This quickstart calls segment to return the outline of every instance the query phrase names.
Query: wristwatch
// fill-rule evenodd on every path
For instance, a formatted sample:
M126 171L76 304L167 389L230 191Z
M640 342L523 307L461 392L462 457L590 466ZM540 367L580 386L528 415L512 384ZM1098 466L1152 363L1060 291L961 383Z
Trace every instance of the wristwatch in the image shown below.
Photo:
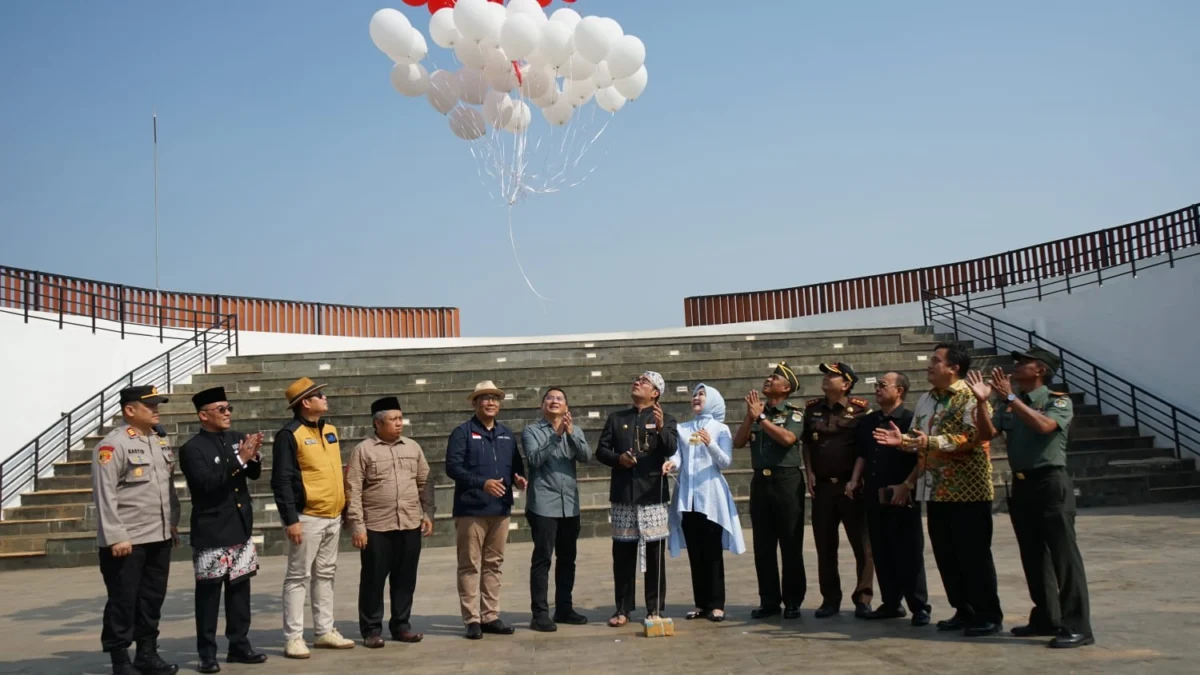
M1016 400L1017 396L1016 397L1015 393L1009 393L1011 394L1007 395L1006 400L1009 404Z
M765 421L767 418L767 414L766 416L765 412L759 414L758 419L761 421Z

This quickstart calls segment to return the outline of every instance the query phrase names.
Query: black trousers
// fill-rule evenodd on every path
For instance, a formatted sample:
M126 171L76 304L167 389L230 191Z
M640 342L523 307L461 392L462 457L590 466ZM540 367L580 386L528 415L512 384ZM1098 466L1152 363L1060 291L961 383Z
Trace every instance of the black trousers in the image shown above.
M948 600L958 615L969 623L1002 622L1003 614L998 596L997 579L991 548L993 529L991 502L929 502L927 506L929 534L936 562Z
M818 478L816 482L812 508L812 522L815 546L818 556L819 581L823 604L838 606L842 599L841 579L838 569L839 525L844 528L855 558L857 577L851 598L854 603L870 603L873 597L873 583L874 571L866 524L863 497L851 498L845 495L845 481L840 480L836 483Z
M612 545L613 571L615 590L616 612L627 616L633 612L636 607L635 596L637 575L639 567L637 542L622 542L614 540ZM645 587L644 591L647 613L660 613L665 609L666 585L666 570L664 558L666 554L666 541L646 542L646 571L643 579Z
M725 600L725 590L723 552L723 540L724 530L719 524L710 520L702 513L688 511L683 513L681 525L688 553L695 607L704 610L724 610Z
M364 638L382 632L382 621L384 613L384 588L386 583L390 592L391 614L388 631L394 635L411 629L410 621L421 546L421 536L420 529L378 532L367 530L368 541L366 548L360 551L361 565L358 603L360 631Z
M1067 472L1059 466L1026 475L1026 479L1014 478L1009 505L1010 517L1017 540L1031 600L1035 604L1029 618L1031 625L1046 629L1066 628L1075 633L1091 634L1089 599L1084 564L1077 544L1074 524L1076 511L1073 485Z
M216 633L222 593L224 589L226 625L225 635L229 643L229 652L245 654L251 650L248 636L251 620L250 598L251 594L250 575L232 581L228 579L197 582L195 590L195 617L198 655L202 658L216 659L217 650Z
M104 609L101 641L104 652L127 649L135 641L139 643L156 641L159 634L158 627L167 587L172 546L171 539L160 542L134 545L131 555L113 558L110 547L99 548L100 569L107 591L107 601Z
M803 472L798 468L775 468L770 476L765 476L756 470L751 482L750 512L753 535L754 560L761 606L765 608L778 607L781 602L788 606L800 606L805 598L807 581L803 558L803 546L806 484ZM777 551L782 560L783 573L781 578Z
M530 581L531 613L536 617L549 615L548 588L551 559L557 552L555 568L555 612L573 612L573 590L576 568L577 542L581 527L581 517L545 517L526 511L526 516L530 526L534 547L531 560Z
M904 507L880 504L877 494L866 494L866 517L871 545L871 552L882 598L882 607L899 608L904 601L912 612L929 611L927 584L924 563L924 535L920 501Z

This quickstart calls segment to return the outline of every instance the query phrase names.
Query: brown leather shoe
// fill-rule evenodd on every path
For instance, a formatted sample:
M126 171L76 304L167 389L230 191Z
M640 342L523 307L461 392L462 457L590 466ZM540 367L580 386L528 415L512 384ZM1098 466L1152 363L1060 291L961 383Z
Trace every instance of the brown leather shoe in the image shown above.
M423 641L423 634L409 631L400 631L402 632L392 634L395 641L406 643L417 643Z
M375 649L381 648L385 646L385 641L378 633L370 635L364 639L364 646L368 648Z

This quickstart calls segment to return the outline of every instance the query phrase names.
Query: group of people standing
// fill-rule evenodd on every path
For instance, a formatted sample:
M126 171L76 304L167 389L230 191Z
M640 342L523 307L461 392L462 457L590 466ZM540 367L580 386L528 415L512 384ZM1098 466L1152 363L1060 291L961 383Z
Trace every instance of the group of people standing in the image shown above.
M1050 647L1092 645L1085 573L1074 535L1074 493L1066 468L1066 444L1073 413L1070 396L1047 387L1060 361L1044 349L1018 353L1012 380L997 367L986 382L960 344L938 344L928 363L929 390L909 412L904 405L911 384L903 373L889 371L875 381L875 404L850 395L859 378L848 363L821 363L823 396L797 406L788 401L800 386L795 372L783 362L745 400L746 412L735 434L725 425L726 401L717 389L701 382L691 390L692 419L682 424L661 409L665 380L653 370L636 377L630 389L631 406L608 416L594 450L574 422L564 388L544 390L540 419L522 429L523 456L512 431L497 419L505 393L489 380L468 395L475 414L449 435L445 472L454 483L453 517L458 558L457 585L466 638L514 633L500 617L500 583L515 491L527 491L525 513L534 541L530 578L531 629L547 632L588 621L573 605L577 540L581 529L577 466L594 458L612 469L609 491L615 610L607 625L625 626L635 609L637 575L642 573L647 616L658 616L666 607L665 555L689 554L694 607L685 618L725 621L724 551L746 552L734 496L724 475L738 449L749 447L752 471L749 506L760 604L750 616L797 618L808 587L802 550L806 496L810 495L821 599L817 618L839 614L843 597L837 566L840 527L845 530L857 565L851 600L860 619L894 619L911 612L915 627L931 622L924 563L923 503L938 571L955 614L936 628L978 637L1003 630L991 547L993 487L989 441L1006 432L1014 486L1009 506L1033 605L1029 624L1011 629L1016 636L1053 636ZM171 475L177 463L190 489L197 645L202 673L218 673L216 630L222 592L226 602L227 661L254 664L268 659L249 644L250 580L258 569L249 481L260 478L262 435L232 432L232 406L220 386L192 397L202 429L174 454L158 424L158 405L167 401L154 387L132 387L120 392L124 422L96 447L93 471L101 570L108 592L101 642L117 674L173 675L179 669L157 654L158 622L181 509ZM390 587L389 633L394 642L420 642L410 623L421 543L434 529L434 501L427 460L418 443L403 436L403 410L397 397L383 397L371 405L375 434L355 447L345 465L322 385L301 377L284 392L293 419L275 435L270 485L288 543L282 598L286 658L310 658L303 622L305 605L311 605L315 648L348 649L356 646L333 626L333 585L342 528L360 552L359 627L365 647L383 648L384 584ZM556 581L553 614L547 597L551 563ZM879 580L882 603L872 609L874 578Z

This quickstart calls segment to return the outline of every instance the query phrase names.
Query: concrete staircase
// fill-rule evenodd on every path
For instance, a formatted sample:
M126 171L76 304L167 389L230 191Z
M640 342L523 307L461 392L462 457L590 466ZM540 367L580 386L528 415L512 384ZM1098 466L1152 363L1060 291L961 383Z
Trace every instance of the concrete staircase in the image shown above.
M741 397L760 384L778 360L788 360L802 380L794 402L821 395L817 364L835 359L851 363L865 379L893 369L906 373L914 385L910 405L929 387L925 378L926 357L938 341L951 337L918 327L848 331L571 343L237 357L177 389L162 410L162 420L176 448L200 428L189 399L193 392L218 384L225 387L235 408L235 430L265 432L266 472L254 485L256 537L265 556L283 553L284 539L269 487L271 436L289 419L282 390L296 377L307 376L328 384L332 423L339 427L344 455L372 431L369 403L382 395L398 395L406 410L406 434L423 446L436 484L437 519L428 546L453 546L451 511L453 486L444 474L445 443L450 430L472 415L466 396L478 380L492 379L508 393L500 418L516 432L538 417L541 394L550 385L566 387L575 419L594 444L606 415L627 405L630 381L646 368L658 369L669 384L663 408L683 422L689 418L690 387L701 380L721 390L729 404L729 420L734 430L743 412ZM1200 478L1191 459L1175 460L1173 449L1157 447L1152 439L1077 397L1069 460L1080 506L1200 499ZM95 565L95 516L90 486L91 452L107 428L76 449L14 507L6 508L0 523L0 569ZM580 470L584 536L608 536L608 468L594 462ZM745 528L751 471L747 453L740 450L726 476L734 491ZM1008 466L1002 439L993 448L998 510L1003 508ZM521 493L515 505L511 539L517 542L528 538ZM176 478L183 509L180 529L186 543L191 503L182 475ZM987 368L1008 362L989 350L974 350L976 367ZM870 400L873 388L864 381L854 393ZM190 547L177 549L176 558L190 559Z

